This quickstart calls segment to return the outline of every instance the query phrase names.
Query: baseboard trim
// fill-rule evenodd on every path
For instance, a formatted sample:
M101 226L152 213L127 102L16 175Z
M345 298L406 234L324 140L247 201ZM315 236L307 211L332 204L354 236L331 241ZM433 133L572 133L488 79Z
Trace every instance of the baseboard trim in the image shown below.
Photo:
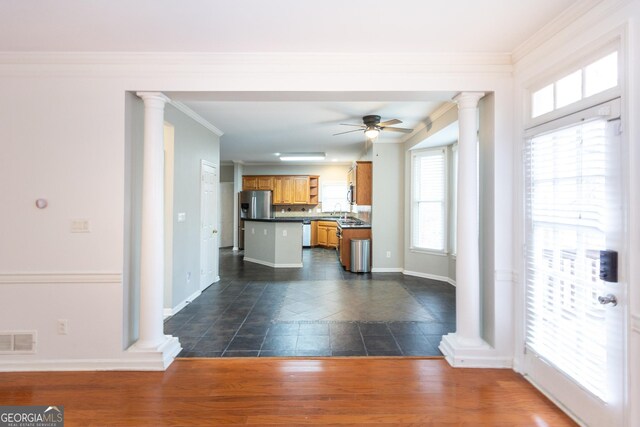
M428 273L416 272L417 271L402 270L403 274L411 276L419 277L434 280L445 282L450 284L455 287L456 285L456 281L448 277L444 276L436 275Z
M447 361L452 367L459 368L488 368L513 369L513 358L497 355L495 349L484 342L480 345L472 347L460 346L454 333L444 336L440 343L439 348Z
M304 264L300 263L284 264L279 264L271 263L266 261L249 258L245 256L243 261L246 261L274 268L302 268Z
M168 336L166 341L155 350L136 350L131 348L123 353L123 358L107 359L53 359L31 360L13 360L0 362L0 372L31 372L54 371L164 371L171 364L182 349L177 338Z
M163 313L165 318L175 315L177 313L185 307L191 302L201 295L202 291L198 290L184 300L174 307L172 308L164 308Z
M404 269L400 268L387 268L377 267L373 267L371 270L372 273L395 273L399 272L402 273Z
M23 273L17 272L15 273L0 273L0 284L62 284L85 283L97 283L118 284L122 283L122 273L99 272L95 273L81 272L53 272L31 273L25 272Z

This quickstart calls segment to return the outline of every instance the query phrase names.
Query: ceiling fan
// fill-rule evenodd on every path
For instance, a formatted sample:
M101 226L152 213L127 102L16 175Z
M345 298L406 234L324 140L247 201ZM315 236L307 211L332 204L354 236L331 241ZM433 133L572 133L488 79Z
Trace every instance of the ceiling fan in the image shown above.
M363 124L358 125L356 124L350 124L342 123L339 125L350 126L355 126L359 128L354 130L347 131L334 134L334 136L353 132L364 131L365 135L370 139L377 137L380 132L384 130L389 131L405 133L411 133L413 129L393 127L389 126L402 123L402 121L397 119L393 119L382 122L380 122L381 118L379 115L368 115L363 117Z

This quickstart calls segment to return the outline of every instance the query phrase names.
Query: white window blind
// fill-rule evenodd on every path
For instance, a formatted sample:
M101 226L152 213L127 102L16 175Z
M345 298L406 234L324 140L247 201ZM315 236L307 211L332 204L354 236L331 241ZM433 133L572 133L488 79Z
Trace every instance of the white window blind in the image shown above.
M525 153L526 177L527 248L526 255L526 302L527 306L526 347L563 372L588 391L601 398L606 391L606 335L605 308L597 300L602 283L599 278L599 250L607 248L605 230L607 165L606 120L598 119L533 137L527 141Z
M412 165L412 248L439 251L445 251L446 225L446 187L447 183L446 170L446 151L443 147L419 152L413 154Z
M452 148L452 182L451 190L452 220L451 232L452 250L452 254L457 254L457 210L458 178L458 144L455 144Z

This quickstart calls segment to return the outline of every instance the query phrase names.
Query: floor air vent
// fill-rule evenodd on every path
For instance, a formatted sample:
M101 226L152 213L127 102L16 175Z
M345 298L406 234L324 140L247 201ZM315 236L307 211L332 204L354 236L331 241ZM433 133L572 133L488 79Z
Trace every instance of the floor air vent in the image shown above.
M0 354L14 354L35 353L36 336L36 332L0 332Z

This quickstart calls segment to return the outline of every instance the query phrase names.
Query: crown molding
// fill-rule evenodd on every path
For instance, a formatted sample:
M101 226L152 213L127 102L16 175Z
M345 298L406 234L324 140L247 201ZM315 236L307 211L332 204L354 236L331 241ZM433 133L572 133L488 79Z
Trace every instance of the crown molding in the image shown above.
M178 101L170 100L170 104L183 113L215 134L220 137L225 133L213 125L197 113L188 107L184 104Z
M512 64L516 64L525 57L544 45L544 44L570 26L578 22L579 30L587 29L592 25L594 20L610 14L612 10L618 9L633 0L581 0L574 3L517 47L512 51ZM595 9L600 9L590 19L582 20L580 19Z
M470 74L486 73L491 74L512 74L511 52L485 53L402 53L376 54L302 53L157 53L131 52L0 52L0 72L5 74L30 73L37 75L49 73L92 75L99 76L152 74L159 75L225 73L254 73L258 72L281 73L336 73L337 69L342 73L391 73L396 72L406 74L421 73Z

